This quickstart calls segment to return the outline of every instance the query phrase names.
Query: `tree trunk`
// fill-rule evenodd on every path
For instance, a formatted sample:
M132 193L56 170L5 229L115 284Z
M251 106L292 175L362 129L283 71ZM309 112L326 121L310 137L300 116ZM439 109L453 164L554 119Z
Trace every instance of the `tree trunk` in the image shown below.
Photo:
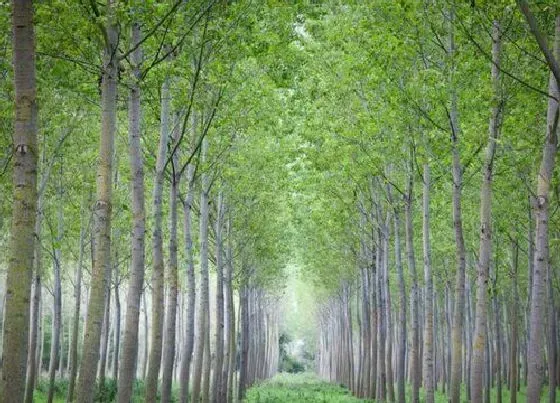
M548 373L549 403L556 403L556 390L557 386L556 381L556 361L558 360L557 351L557 336L555 304L554 291L552 281L553 283L553 270L549 264L547 268L548 296Z
M434 369L434 335L433 290L433 284L431 262L430 229L430 169L428 164L424 164L423 185L423 247L424 269L425 286L424 305L425 324L424 335L424 368L423 372L426 397L425 401L428 403L434 403L434 382L435 378Z
M42 246L40 242L36 242L34 249L34 254L35 272L33 278L33 298L31 308L31 326L29 338L29 349L27 359L27 374L25 394L25 403L32 403L37 378L40 373L39 350L38 346L41 334L40 329L40 309L42 293ZM37 205L35 228L36 239L40 240L41 238L43 196L39 194Z
M162 199L166 158L169 135L169 106L170 102L169 85L169 80L167 76L162 84L161 95L161 131L157 157L153 197L153 214L154 218L153 241L153 258L152 287L153 291L152 298L152 326L151 341L148 370L146 381L146 402L151 403L156 402L157 396L158 383L162 354L162 349L164 317L164 272L163 239L162 235L163 215Z
M407 303L406 298L406 287L401 259L400 230L400 220L399 209L397 206L394 210L394 225L395 229L394 233L395 239L395 264L397 269L399 289L399 313L398 334L397 372L397 401L400 403L404 403L406 399L405 394L405 367L406 345L407 338L406 319L406 307Z
M141 143L141 93L139 82L141 77L140 64L142 60L142 51L140 45L131 55L133 73L128 100L129 124L128 128L129 142L129 160L132 177L132 187L131 200L133 218L131 240L131 271L128 286L126 305L126 314L122 348L122 357L119 370L118 381L118 392L117 399L119 403L129 403L132 397L133 385L135 379L138 356L140 300L143 292L145 269L145 207L144 184L144 167ZM132 26L131 41L133 47L140 41L140 26L136 21Z
M142 380L145 382L147 375L148 360L149 352L149 324L148 313L147 300L146 293L143 293L142 298L144 317L144 347L143 351L144 353L143 357L142 370Z
M107 280L106 287L107 287L105 297L106 297L105 304L105 311L103 319L102 331L101 336L100 355L98 369L99 388L102 389L105 387L106 373L107 359L109 346L110 330L110 315L111 293L110 278L111 280L111 273L110 270L107 274L108 282Z
M178 191L180 183L180 177L178 155L176 151L171 159L172 176L169 206L170 221L169 226L170 231L169 240L169 262L167 270L168 293L167 300L167 309L165 323L165 346L163 352L162 382L161 401L166 403L172 400L171 392L173 377L173 372L175 357L177 303L178 295L178 276L177 272L178 268L177 257L177 205ZM180 125L176 121L173 137L173 144L179 140L179 131Z
M502 326L500 318L501 318L501 309L497 294L493 296L493 300L494 318L495 324L496 352L496 389L497 403L502 403L502 364L501 357L502 359L501 350L502 347L501 342L501 330Z
M88 403L92 402L94 397L96 372L99 356L99 349L102 323L104 315L105 294L107 290L107 274L110 270L111 265L110 242L111 233L112 187L112 164L114 144L116 129L118 62L117 58L118 34L118 28L116 18L116 5L115 0L110 0L107 4L106 23L106 34L107 42L104 51L104 65L102 69L102 127L97 176L97 200L94 207L94 220L95 248L89 301L87 311L86 328L82 352L82 362L78 377L77 398L78 402Z
M386 358L387 400L391 402L395 401L394 382L392 360L392 352L393 348L392 343L393 336L392 331L391 304L389 273L389 248L390 226L391 220L390 211L387 212L384 228L384 280L385 307L386 325ZM348 325L350 331L352 328L352 324L350 321ZM349 356L354 356L351 352ZM350 341L353 339L350 336Z
M239 373L238 398L239 402L244 400L247 384L247 365L249 342L249 323L248 300L248 287L246 283L239 288L240 297L239 295L240 307L240 326L241 330L240 332L241 338L240 342ZM242 269L247 270L244 266ZM246 275L244 272L242 275Z
M5 304L2 347L2 378L0 386L3 401L24 401L29 324L29 305L33 270L37 195L36 185L37 173L37 114L35 68L35 44L33 24L33 9L31 0L13 0L12 21L12 35L15 96L15 108L13 166L13 188L12 221L10 233L8 267L6 281L6 300Z
M61 356L60 352L61 346L60 340L62 323L62 298L61 275L61 245L63 233L63 213L62 208L63 204L62 189L62 183L59 184L58 219L58 233L54 242L53 253L53 272L53 313L51 345L49 364L49 388L47 401L50 403L53 401L55 392L54 387L56 372ZM61 168L59 180L62 181L62 165Z
M536 224L535 233L535 254L530 315L530 331L528 347L528 380L527 395L528 401L539 401L542 386L544 369L543 354L543 340L544 318L546 310L546 297L547 289L546 282L549 260L548 222L549 218L549 193L557 150L558 102L560 95L557 81L551 72L549 83L549 92L551 96L548 101L547 124L547 132L543 152L543 157L537 179L536 203L534 207ZM560 17L556 18L556 34L554 48L554 52L556 59L560 53Z
M203 366L202 389L202 402L206 403L210 402L210 383L211 367L212 355L210 349L210 327L209 308L207 308L205 312L208 312L205 322L206 330L205 328L204 350L205 348Z
M228 351L226 355L228 359L224 361L224 368L222 377L223 389L226 394L224 402L231 402L234 400L233 391L233 375L235 370L236 356L236 338L235 311L233 291L232 281L233 273L233 255L232 244L231 217L227 225L227 235L228 243L226 251L225 274L225 298L226 306L227 328L226 340L225 345Z
M224 290L223 255L223 248L222 235L224 208L222 192L218 194L216 228L215 232L216 244L216 273L217 281L216 286L217 290L216 297L216 327L215 340L214 344L216 349L214 364L212 386L213 395L211 400L216 403L220 403L225 401L225 391L223 388L222 373L224 358Z
M67 402L74 402L74 395L75 383L78 370L78 352L79 330L80 320L81 298L81 288L84 250L85 230L83 219L82 220L80 231L79 254L78 264L75 275L74 294L75 303L72 327L71 343L69 359L70 363L69 377L67 397Z
M518 246L517 241L512 241L512 277L513 300L510 306L511 337L510 346L510 351L509 368L510 373L509 377L510 403L517 403L518 372L518 354L517 350L518 340L518 303L519 299L517 285L518 259Z
M208 309L209 301L209 284L208 261L208 193L209 179L207 173L203 173L201 179L202 184L201 188L200 211L200 292L197 327L199 333L194 347L194 366L193 377L192 402L198 402L201 391L201 384L203 375L203 368L206 339L206 331L209 325L208 321L209 315ZM205 137L202 142L201 160L201 164L204 164L208 145L207 140Z
M187 403L189 396L189 386L192 356L194 344L195 322L195 298L196 294L195 275L192 234L192 221L191 214L194 197L194 185L193 181L194 169L194 165L190 164L187 169L187 195L183 205L184 221L184 232L187 267L187 313L186 326L187 332L185 336L181 366L180 385L180 403Z
M408 267L412 281L411 298L411 316L412 340L410 354L410 364L412 375L412 403L419 403L420 378L419 339L419 313L418 290L418 277L416 269L414 247L413 222L413 189L414 169L413 165L414 157L412 144L410 144L410 151L407 186L405 200L405 232L407 255Z
M115 269L115 285L114 289L115 305L115 314L114 321L115 319L114 332L114 344L113 359L112 376L115 381L118 381L118 371L119 365L120 345L121 321L121 314L120 289L120 284L119 271L117 266Z
M456 248L456 268L455 291L455 300L452 325L452 341L450 401L454 403L459 403L462 378L463 346L462 341L465 305L465 249L463 233L461 198L463 179L462 167L460 157L459 144L460 126L458 121L457 104L457 95L452 85L450 120L452 132L452 162L453 184L453 217ZM450 56L452 67L452 75L454 72L454 56L455 52L454 31L455 9L450 10L449 39Z
M477 282L475 328L473 342L473 360L471 370L471 399L476 402L483 399L483 373L487 333L488 309L488 276L492 250L491 233L491 216L492 186L493 166L496 144L500 128L501 100L499 78L499 70L496 66L500 63L501 34L499 23L494 20L492 38L493 42L492 53L493 60L492 69L492 79L494 95L494 99L489 127L489 137L484 164L480 198L480 247Z
M384 265L385 260L384 256L387 252L384 248L384 231L378 227L378 245L379 245L377 257L378 265L376 284L377 292L378 330L377 369L377 375L378 379L377 386L377 400L386 401L387 388L386 381L387 381L386 364L386 313L385 303L386 299L385 288L385 282L384 278L386 273ZM382 215L378 204L377 211L378 222L382 223Z

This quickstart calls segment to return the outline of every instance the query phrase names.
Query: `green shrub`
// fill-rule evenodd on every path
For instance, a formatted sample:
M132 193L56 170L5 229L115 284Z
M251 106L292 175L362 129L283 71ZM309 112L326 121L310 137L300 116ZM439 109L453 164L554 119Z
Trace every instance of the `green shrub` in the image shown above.
M96 389L95 400L97 402L111 402L115 400L117 393L117 381L113 379L106 379L104 384L98 384Z

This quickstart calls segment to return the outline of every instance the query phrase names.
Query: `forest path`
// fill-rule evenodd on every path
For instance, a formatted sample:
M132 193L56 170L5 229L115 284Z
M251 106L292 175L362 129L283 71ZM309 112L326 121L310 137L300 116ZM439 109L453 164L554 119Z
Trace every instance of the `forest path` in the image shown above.
M261 383L249 389L247 393L246 403L257 403L310 402L354 403L366 401L352 396L349 390L339 385L327 382L319 378L314 373L300 373L296 374L280 373L274 377Z

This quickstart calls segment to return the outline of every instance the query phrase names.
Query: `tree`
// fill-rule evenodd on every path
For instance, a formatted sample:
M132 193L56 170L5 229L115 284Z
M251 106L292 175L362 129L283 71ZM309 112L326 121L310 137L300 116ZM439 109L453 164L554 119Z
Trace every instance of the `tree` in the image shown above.
M557 60L560 56L560 17L556 18L555 36L553 49L553 53L549 50L546 39L541 33L526 1L518 1L519 6L526 18L532 32L546 60L550 70L548 107L547 112L547 129L540 168L537 178L537 191L535 197L536 201L534 206L535 222L535 251L532 281L530 313L530 333L528 345L528 361L529 373L527 395L529 400L539 400L544 372L543 353L543 333L545 310L545 299L547 291L546 280L549 262L549 239L548 235L549 217L549 200L550 184L553 172L558 140L557 130L559 117L559 93L560 71Z
M99 356L99 347L101 335L101 326L105 310L105 295L107 291L107 273L110 273L110 250L112 198L112 179L113 153L116 128L116 112L118 69L118 33L115 1L111 0L107 3L106 14L106 24L102 29L104 41L101 91L102 125L97 172L97 188L93 219L94 231L94 253L91 285L87 315L87 321L82 352L82 362L79 373L77 389L77 402L93 402L95 383L90 380L96 378L97 365Z
M141 135L141 91L139 83L141 71L142 51L139 45L140 37L140 27L138 23L133 23L131 30L131 44L137 48L130 54L133 67L128 103L129 113L129 155L131 170L133 174L132 198L133 222L131 275L129 281L126 306L127 310L122 351L122 358L119 370L118 401L124 403L130 402L137 365L139 335L138 337L140 302L144 285L145 263L145 211L144 182L144 164L140 139Z
M14 160L13 187L12 227L10 233L10 254L6 285L6 300L5 304L2 368L2 380L0 391L3 400L13 399L19 401L24 400L28 334L29 328L29 306L34 256L34 233L36 217L37 189L36 191L38 150L37 145L37 116L35 62L35 41L33 21L33 5L31 0L13 0L12 26L14 57L15 116L13 154Z
M501 32L499 22L494 20L492 38L492 82L494 90L494 98L489 127L489 136L484 163L480 202L480 246L477 281L475 326L473 344L473 361L471 371L471 398L476 401L483 399L483 366L485 359L485 350L488 328L488 281L492 247L492 224L491 220L492 206L492 184L494 159L501 122L502 100L500 90L500 79L498 66L500 65Z

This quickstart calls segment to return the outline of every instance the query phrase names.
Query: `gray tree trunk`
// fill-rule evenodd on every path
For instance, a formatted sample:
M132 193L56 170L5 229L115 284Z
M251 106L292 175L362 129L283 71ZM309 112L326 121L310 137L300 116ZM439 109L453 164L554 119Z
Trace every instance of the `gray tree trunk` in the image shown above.
M60 343L62 323L62 296L61 273L61 245L63 234L63 208L62 184L59 182L58 223L58 230L57 236L54 242L53 255L53 298L53 315L51 339L51 346L49 364L49 388L47 401L50 403L53 401L55 392L54 387L56 372L61 356L61 347ZM59 180L62 181L62 165L61 168Z
M492 65L492 79L494 95L494 99L489 127L489 136L483 170L483 174L480 197L480 246L477 282L475 328L473 340L473 358L471 370L471 400L476 401L482 400L483 394L483 374L487 333L488 309L488 277L492 250L491 223L492 182L494 157L500 128L501 100L499 78L499 70L496 66L500 63L500 24L494 20L492 37L493 41L492 54L494 63Z
M86 229L82 218L82 221L80 231L79 256L78 263L75 274L74 295L75 304L74 309L74 315L72 325L71 345L69 359L70 365L68 386L67 401L69 403L74 401L74 393L75 385L78 369L78 348L80 320L81 298L81 293L82 273L83 265L84 245Z
M226 398L226 392L223 387L222 376L224 358L224 284L223 245L222 233L224 212L223 197L222 192L218 194L217 211L217 215L215 227L216 249L216 271L217 281L216 286L217 290L216 295L216 329L214 345L216 350L215 354L214 367L212 373L213 377L212 382L212 402L219 403L224 402Z
M129 403L132 397L133 385L135 379L138 356L140 302L143 291L145 271L145 211L144 178L144 165L141 144L141 90L139 84L141 76L140 65L142 61L142 51L140 45L131 55L132 73L128 104L128 112L129 160L132 177L132 186L131 199L133 219L131 241L131 269L127 293L125 326L122 347L122 357L119 370L117 399L119 403ZM140 25L136 22L132 24L131 41L132 46L136 46L140 40Z
M413 222L413 188L414 170L413 163L414 159L412 143L411 143L409 161L407 186L405 200L405 235L407 254L408 269L412 281L411 298L411 316L412 338L410 354L410 364L412 375L412 403L419 403L420 375L420 367L419 322L418 274L417 273L414 247Z
M187 169L187 195L183 205L185 247L187 263L187 309L186 332L183 349L180 374L180 403L187 403L189 395L189 386L191 366L194 343L195 323L195 300L196 294L195 275L192 234L192 219L191 214L194 197L194 185L193 181L194 169L194 165L190 164Z
M3 337L2 344L2 371L0 387L1 400L22 402L24 398L29 325L29 302L31 298L31 287L33 270L37 195L36 185L37 175L37 114L35 68L35 41L33 23L33 8L31 0L12 0L12 34L15 100L13 175L14 188L12 210L12 226L10 231L8 267L6 281L6 299L4 307Z
M536 20L531 13L527 2L522 0L517 1L547 62L550 71L548 108L547 113L547 128L540 168L537 177L536 201L534 207L536 225L535 230L535 251L532 284L531 289L530 314L529 320L530 324L527 352L528 381L527 390L527 400L533 402L539 401L544 375L544 348L543 333L546 308L546 294L548 289L546 284L549 261L549 236L548 232L549 220L549 195L558 145L558 127L559 107L558 100L560 96L559 86L560 74L558 63L560 55L560 16L556 17L555 37L554 41L553 52L549 51L546 38L539 31Z
M512 303L510 307L511 336L510 347L509 370L509 379L510 403L517 403L517 389L519 381L518 374L518 352L517 348L518 344L518 305L519 299L517 286L518 256L518 245L516 241L512 241L512 284L513 294Z
M398 205L394 210L394 223L395 261L398 277L399 294L398 333L397 373L397 402L404 403L406 399L405 394L405 368L406 346L407 339L406 318L406 307L407 303L406 298L406 287L401 258L400 227L400 217Z
M97 200L94 207L94 223L95 245L89 301L87 311L86 327L82 352L82 358L77 387L77 401L81 403L91 403L94 397L96 373L99 356L99 349L102 326L105 308L105 295L107 291L107 274L110 270L111 265L110 240L111 236L112 182L113 149L116 130L118 64L118 31L115 0L109 0L107 6L105 34L107 41L104 51L102 74L101 104L102 108L102 130L101 134L97 176Z
M169 85L169 79L167 76L162 84L161 95L161 118L160 139L158 149L153 195L153 213L154 219L152 252L153 256L152 289L152 328L148 370L146 381L146 393L145 398L147 403L155 403L157 398L158 380L161 365L164 317L164 270L163 239L162 235L163 217L162 199L164 182L164 178L168 141L170 135L169 122L169 106L170 102Z
M177 215L178 193L180 182L180 178L178 154L176 151L171 159L172 176L169 206L169 262L167 270L167 280L168 286L167 307L165 323L165 344L163 352L162 382L161 401L166 403L172 400L171 394L175 356L177 303L178 297L178 276L177 272L178 268L177 257ZM179 130L180 125L176 121L173 139L173 144L179 140Z
M200 293L198 311L199 313L197 323L198 336L195 341L194 350L194 366L193 375L192 398L192 402L198 402L201 394L201 386L203 375L203 371L204 355L210 352L205 350L206 338L206 331L209 325L208 320L209 314L208 310L209 298L208 248L208 190L209 180L208 175L205 171L201 178L200 221ZM208 144L206 137L202 142L201 163L204 169L208 169L204 166Z
M119 271L117 266L115 269L115 277L114 296L115 300L114 333L114 344L112 372L112 376L115 381L119 380L118 379L118 371L119 365L120 345L121 323L121 313L120 290L120 284Z
M423 250L425 287L424 304L425 327L424 328L424 369L423 371L425 392L426 396L425 401L428 403L434 403L435 376L434 369L434 331L433 292L433 284L431 262L430 227L430 169L428 164L424 164L423 185Z
M235 370L236 356L236 330L235 311L233 289L233 253L232 242L231 217L227 225L227 235L228 243L226 251L225 276L225 298L226 306L227 328L226 340L225 345L228 351L226 356L229 360L224 360L224 367L222 381L226 395L225 402L231 402L235 399L233 394L234 386L233 378Z
M453 179L453 216L456 250L455 300L452 325L452 343L450 391L450 401L454 403L460 403L460 393L462 378L463 346L463 339L462 341L465 304L465 250L462 219L461 197L463 182L459 146L460 126L458 121L457 102L457 94L452 86L450 120L452 131L452 167ZM449 57L451 61L453 75L455 64L454 60L455 48L454 36L455 12L452 7L449 19Z

